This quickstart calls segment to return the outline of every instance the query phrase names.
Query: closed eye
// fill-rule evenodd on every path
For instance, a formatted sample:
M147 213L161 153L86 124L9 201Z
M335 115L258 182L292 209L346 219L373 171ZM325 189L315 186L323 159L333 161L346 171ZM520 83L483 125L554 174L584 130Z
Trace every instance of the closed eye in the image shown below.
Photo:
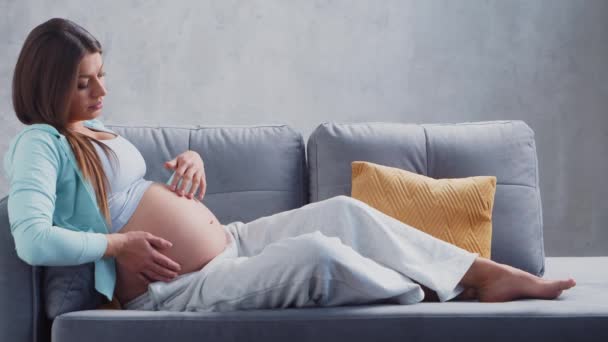
M84 89L88 88L88 84L80 84L79 86L78 84L78 89ZM103 72L98 75L99 78L103 78L106 74L106 72Z

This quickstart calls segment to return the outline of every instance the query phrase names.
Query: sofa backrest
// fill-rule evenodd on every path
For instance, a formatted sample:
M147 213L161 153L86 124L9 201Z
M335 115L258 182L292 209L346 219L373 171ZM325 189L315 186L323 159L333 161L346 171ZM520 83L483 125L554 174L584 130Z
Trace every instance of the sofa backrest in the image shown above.
M491 121L453 124L441 124L363 123L324 123L317 127L310 136L307 145L311 203L339 195L351 195L351 161L366 161L408 170L434 178L456 178L487 175L497 177L497 186L492 216L492 230L491 259L522 269L539 276L544 275L544 250L541 201L539 187L538 164L533 130L523 121Z
M305 147L302 135L286 125L232 126L213 127L209 126L174 126L152 127L129 125L107 125L105 126L123 136L137 147L146 161L147 172L143 178L157 182L167 183L173 171L163 167L164 162L172 159L186 150L198 151L204 161L207 184L206 192L203 202L217 217L224 224L236 221L248 222L256 218L299 207L307 202L308 194L306 180Z
M436 178L464 177L476 175L496 175L498 182L493 213L492 259L541 276L544 272L544 254L541 207L534 133L523 121L496 121L457 124L432 124L422 125L393 123L321 124L310 136L306 151L302 135L285 125L213 127L207 126L172 126L154 127L130 125L106 125L111 129L124 136L140 150L147 164L146 179L166 183L172 172L162 166L164 162L189 149L199 152L204 160L208 186L204 202L224 224L234 221L248 222L256 218L299 207L305 204L338 195L350 195L351 161L362 160L405 169ZM50 326L42 308L44 294L40 292L41 267L31 267L17 257L7 215L7 197L0 199L0 283L0 341L31 342L49 341Z
M232 126L213 127L209 126L170 126L156 127L136 125L105 125L135 145L145 159L147 171L144 178L152 181L166 183L173 171L163 167L164 162L172 159L184 151L193 150L201 154L205 164L207 187L203 201L223 224L235 221L247 222L256 218L299 207L305 204L308 199L304 141L302 135L286 125ZM9 225L6 196L0 200L0 286L0 341L29 342L49 341L51 324L44 313L44 295L42 291L43 267L32 267L17 257Z

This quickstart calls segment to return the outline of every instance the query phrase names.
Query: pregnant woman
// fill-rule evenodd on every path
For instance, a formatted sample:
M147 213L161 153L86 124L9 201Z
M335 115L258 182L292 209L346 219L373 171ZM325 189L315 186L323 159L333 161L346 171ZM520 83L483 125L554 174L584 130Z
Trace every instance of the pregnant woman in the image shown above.
M98 119L106 93L101 44L84 29L69 20L54 18L38 26L29 34L19 55L13 80L13 104L18 119L28 126L12 142L5 159L5 167L10 183L8 206L11 229L19 257L32 265L72 265L95 262L96 289L109 300L117 299L125 309L189 311L219 311L296 306L326 306L381 302L412 304L432 297L442 302L453 299L477 299L484 302L497 302L525 298L553 299L576 284L574 280L545 280L518 269L483 258L404 224L355 199L339 196L245 223L237 222L222 224L203 203L206 184L202 158L195 151L186 151L164 165L175 172L169 185L143 179L147 167L140 153L128 140L107 128Z

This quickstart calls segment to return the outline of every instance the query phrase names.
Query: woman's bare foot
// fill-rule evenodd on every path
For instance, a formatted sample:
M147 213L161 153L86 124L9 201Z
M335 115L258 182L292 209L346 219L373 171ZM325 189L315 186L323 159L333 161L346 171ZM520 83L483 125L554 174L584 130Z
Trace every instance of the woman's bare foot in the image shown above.
M570 278L567 280L548 280L540 278L520 269L504 264L498 263L489 259L481 257L477 257L469 269L465 274L459 284L465 287L465 290L452 300L462 300L477 299L481 302L503 302L525 298L548 299L555 299L565 290L572 288L576 285L575 279ZM425 294L424 302L439 302L436 292L420 284Z
M505 264L499 264L487 273L487 277L478 284L477 291L477 295L480 302L502 302L525 298L548 299L555 299L564 291L576 285L575 279L570 278L567 280L546 280L519 269L510 266Z

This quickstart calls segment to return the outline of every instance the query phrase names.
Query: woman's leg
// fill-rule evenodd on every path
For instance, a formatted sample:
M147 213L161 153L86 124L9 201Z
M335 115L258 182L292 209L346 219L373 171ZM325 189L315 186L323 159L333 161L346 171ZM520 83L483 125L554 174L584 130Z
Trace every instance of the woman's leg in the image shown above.
M575 285L574 280L552 281L541 279L526 272L482 257L439 239L399 221L362 202L347 196L337 196L326 200L309 204L296 209L261 218L245 224L230 225L230 229L239 243L241 255L248 256L259 254L265 246L281 239L315 231L319 231L328 236L336 237L362 255L375 261L381 265L394 270L422 285L424 289L435 292L438 300L442 302L455 298L469 299L475 295L482 301L504 301L527 296L538 298L555 298L564 290Z
M394 270L436 292L440 301L447 301L461 293L465 289L459 283L478 255L441 240L397 220L360 201L347 196L338 196L323 201L312 203L296 209L260 218L249 223L228 225L239 244L239 255L250 256L258 254L269 244L284 238L297 236L301 234L319 231L327 236L340 238L341 242L350 247L363 256L371 259L383 266Z
M170 296L159 296L158 309L172 311L225 311L295 307L352 305L381 303L412 304L420 302L425 296L420 286L404 275L363 256L341 242L339 238L326 236L318 231L282 239L267 245L259 254L225 259L218 263L204 274L195 274L193 279L188 279L182 290L170 291Z

